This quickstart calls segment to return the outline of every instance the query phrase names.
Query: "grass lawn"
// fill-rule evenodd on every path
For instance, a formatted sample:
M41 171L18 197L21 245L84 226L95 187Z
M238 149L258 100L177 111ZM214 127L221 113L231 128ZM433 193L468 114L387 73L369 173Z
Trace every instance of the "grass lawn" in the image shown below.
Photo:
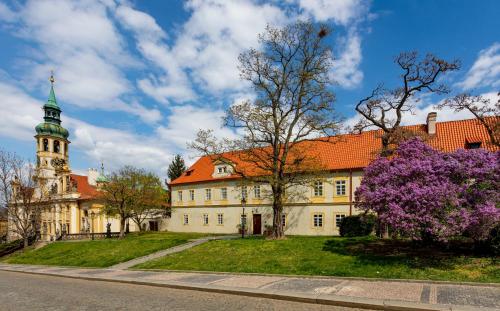
M432 249L417 249L410 247L408 243L379 240L373 237L353 238L327 237L289 237L285 240L275 241L258 238L212 241L182 252L138 265L133 268L241 272L312 275L421 279L484 282L500 282L500 261L495 262L490 258L483 258L461 254L456 251L447 253L438 248Z
M156 251L168 248L185 243L190 239L198 238L207 234L176 233L164 232L149 232L145 233L131 233L121 240L116 239L87 241L73 241L55 242L36 250L31 249L23 252L19 252L6 257L1 260L8 263L23 264L57 265L62 266L101 267L106 267L152 253Z

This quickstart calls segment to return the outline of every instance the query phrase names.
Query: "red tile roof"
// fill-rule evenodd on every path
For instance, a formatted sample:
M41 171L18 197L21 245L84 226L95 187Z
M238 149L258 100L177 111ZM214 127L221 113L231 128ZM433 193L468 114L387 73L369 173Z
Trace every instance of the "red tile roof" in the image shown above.
M93 199L98 197L99 196L99 192L96 188L96 187L89 184L88 181L88 177L86 176L71 174L70 176L72 181L76 182L77 188L77 192L81 193L80 194L80 198L78 198L83 200L87 199Z
M338 170L361 169L367 166L376 156L381 146L380 130L364 131L360 134L348 134L335 136L335 142L325 142L320 140L303 142L314 146L303 148L311 153L311 157L317 157L321 164L322 169L331 171ZM443 122L436 122L436 135L430 136L427 141L431 146L442 151L449 152L465 147L468 142L483 142L482 146L494 151L499 149L486 144L489 139L486 128L475 119ZM214 181L241 178L235 174L225 177L213 178L214 164L210 157L204 156L199 159L181 176L170 183L170 185L176 185L190 183ZM427 128L425 124L405 126L406 130L422 134L426 134ZM233 161L234 157L228 157L238 168L251 166L249 162Z

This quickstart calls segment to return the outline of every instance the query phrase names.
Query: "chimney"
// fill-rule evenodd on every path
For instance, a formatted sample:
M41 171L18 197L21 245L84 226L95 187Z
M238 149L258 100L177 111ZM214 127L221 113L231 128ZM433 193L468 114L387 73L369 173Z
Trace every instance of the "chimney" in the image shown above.
M436 125L437 113L435 112L430 112L427 116L426 125L427 123L427 133L430 135L435 135L436 133Z
M99 175L97 169L89 168L88 171L88 181L89 185L96 186L96 180Z

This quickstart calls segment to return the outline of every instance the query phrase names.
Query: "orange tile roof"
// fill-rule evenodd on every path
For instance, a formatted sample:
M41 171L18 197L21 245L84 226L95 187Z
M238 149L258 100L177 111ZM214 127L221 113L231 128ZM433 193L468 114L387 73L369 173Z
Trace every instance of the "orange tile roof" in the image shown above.
M322 170L330 171L355 169L360 170L367 166L376 157L381 145L380 134L380 130L364 131L359 134L347 134L335 136L335 143L321 142L326 138L313 141L302 142L302 143L313 144L312 148L306 147L304 149L311 153L311 157L317 157L322 166ZM436 122L436 134L430 137L427 141L428 144L437 149L442 151L449 152L465 147L467 142L483 142L483 146L489 139L486 128L475 119L469 119L467 120L440 122ZM196 161L184 174L170 183L170 185L224 180L241 178L235 174L225 177L213 178L214 166L212 159L208 156L203 156ZM425 134L427 130L426 124L405 126L405 129L416 133ZM237 160L234 162L238 168L251 166L249 162L243 163ZM490 146L485 147L491 150L496 148ZM256 172L250 175L256 176Z
M88 178L87 176L72 174L70 176L72 181L76 182L77 188L77 192L81 193L80 194L80 199L84 200L97 198L99 195L99 191L93 186L88 183Z

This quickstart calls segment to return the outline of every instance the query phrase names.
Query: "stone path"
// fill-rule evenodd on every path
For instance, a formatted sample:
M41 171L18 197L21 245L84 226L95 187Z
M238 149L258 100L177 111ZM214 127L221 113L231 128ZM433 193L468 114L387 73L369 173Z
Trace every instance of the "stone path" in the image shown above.
M212 292L217 292L248 296L361 308L394 310L500 310L500 284L457 284L441 282L382 280L368 280L324 277L293 277L274 275L262 275L219 273L159 272L140 270L98 269L70 268L27 265L20 265L0 264L0 270L59 276L73 278L128 283Z
M207 237L191 240L190 242L160 251L141 257L137 258L121 263L115 265L110 267L112 269L120 269L122 270L127 269L139 264L155 259L163 257L170 254L177 253L212 240L219 240L234 239L240 236L210 236L212 237Z

